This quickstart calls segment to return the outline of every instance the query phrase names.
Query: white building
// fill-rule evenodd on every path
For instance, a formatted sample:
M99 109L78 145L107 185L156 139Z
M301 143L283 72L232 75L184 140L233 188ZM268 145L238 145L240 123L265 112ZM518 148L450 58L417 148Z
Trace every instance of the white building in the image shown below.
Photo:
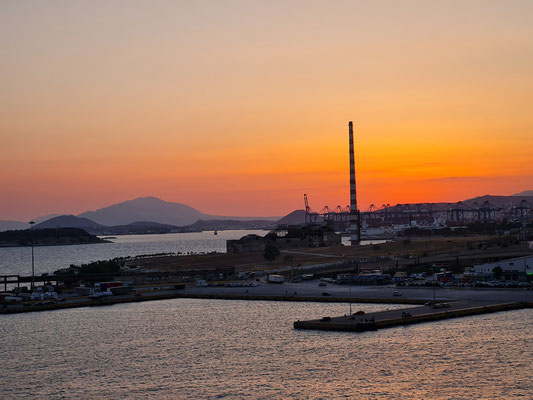
M478 274L492 274L494 269L499 266L502 270L504 279L509 280L525 280L533 276L533 256L525 256L523 257L504 260L496 262L483 264L474 266L474 271Z

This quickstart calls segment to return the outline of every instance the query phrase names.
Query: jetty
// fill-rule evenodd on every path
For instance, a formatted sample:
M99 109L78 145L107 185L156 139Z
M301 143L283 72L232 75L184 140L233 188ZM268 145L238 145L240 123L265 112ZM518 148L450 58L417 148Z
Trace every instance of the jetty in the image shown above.
M294 329L303 329L333 331L339 331L362 332L413 324L475 315L489 313L527 308L533 308L533 302L509 302L501 303L482 301L472 301L468 300L445 303L433 303L422 306L368 313L361 310L350 315L334 317L324 316L320 319L294 322Z

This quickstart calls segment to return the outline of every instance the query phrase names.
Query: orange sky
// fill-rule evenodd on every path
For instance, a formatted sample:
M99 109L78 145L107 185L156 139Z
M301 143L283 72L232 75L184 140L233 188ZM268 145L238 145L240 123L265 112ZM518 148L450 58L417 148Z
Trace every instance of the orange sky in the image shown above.
M204 212L222 215L283 215L303 205L303 193L307 193L313 208L348 204L348 120L355 121L358 197L361 210L373 204L426 201L455 201L482 194L512 194L533 187L533 3L529 1L375 1L232 1L111 1L5 1L0 4L0 188L0 219L25 220L49 213L78 213L141 196L153 196L190 205Z

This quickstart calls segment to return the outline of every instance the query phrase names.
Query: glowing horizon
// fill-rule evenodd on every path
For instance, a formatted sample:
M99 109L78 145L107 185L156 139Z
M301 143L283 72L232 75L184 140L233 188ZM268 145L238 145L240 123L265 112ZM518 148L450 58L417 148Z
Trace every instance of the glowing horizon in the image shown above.
M303 207L303 193L307 193L313 208L348 204L348 120L354 120L358 205L364 211L370 204L422 202L454 202L485 194L506 195L533 189L533 81L532 2L476 1L451 3L412 1L400 4L390 1L372 3L341 1L329 6L317 1L259 2L237 0L227 3L212 1L196 3L168 1L146 2L5 2L0 5L0 42L5 62L0 65L4 87L0 96L0 188L0 220L25 220L52 213L78 214L138 197L152 196L189 205L207 214L242 216L280 216Z

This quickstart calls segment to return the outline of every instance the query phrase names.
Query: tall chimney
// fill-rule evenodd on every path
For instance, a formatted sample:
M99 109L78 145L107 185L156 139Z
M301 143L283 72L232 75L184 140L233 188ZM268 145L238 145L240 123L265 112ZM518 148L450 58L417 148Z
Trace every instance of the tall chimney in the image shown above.
M350 164L350 205L349 226L350 224L351 245L355 245L359 244L360 240L360 226L359 213L357 207L356 186L355 173L354 150L353 127L352 121L349 121L349 142Z

